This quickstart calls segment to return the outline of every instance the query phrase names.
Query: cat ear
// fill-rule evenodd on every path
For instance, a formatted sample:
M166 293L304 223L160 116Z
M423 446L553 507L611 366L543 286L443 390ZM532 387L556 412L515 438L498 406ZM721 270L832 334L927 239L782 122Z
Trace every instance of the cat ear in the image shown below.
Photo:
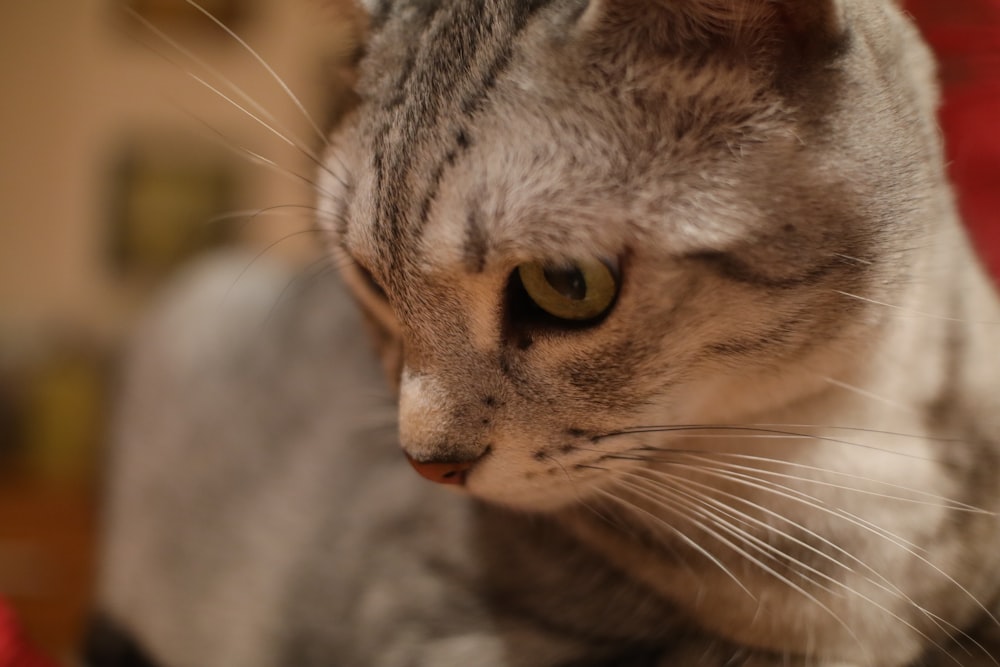
M724 45L741 50L753 49L774 51L776 46L801 54L816 53L829 50L840 42L845 30L841 0L589 0L579 22L579 28L597 39L616 39L643 40L654 49L688 52L698 45L715 48Z

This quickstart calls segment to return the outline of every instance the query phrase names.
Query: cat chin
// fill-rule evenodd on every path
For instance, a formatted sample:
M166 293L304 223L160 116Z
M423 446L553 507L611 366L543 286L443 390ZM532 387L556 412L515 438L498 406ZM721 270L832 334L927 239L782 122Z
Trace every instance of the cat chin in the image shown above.
M520 512L533 513L549 513L561 511L576 505L585 504L592 494L591 485L587 483L573 484L553 484L551 479L545 479L546 485L539 483L513 483L494 475L488 475L492 471L482 470L479 474L470 476L465 491L478 500Z
M479 493L470 489L470 495L482 502L522 513L533 514L552 514L567 509L585 502L579 495L550 493L503 493L499 494L487 493Z

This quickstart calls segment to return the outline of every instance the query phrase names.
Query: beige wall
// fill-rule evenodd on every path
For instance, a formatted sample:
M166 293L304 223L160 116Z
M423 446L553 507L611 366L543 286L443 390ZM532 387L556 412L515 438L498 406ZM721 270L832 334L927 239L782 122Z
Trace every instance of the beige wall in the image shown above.
M200 69L133 21L111 0L35 0L0 2L0 348L15 348L51 327L70 325L99 336L114 335L133 310L134 294L106 271L105 262L109 162L125 137L162 135L168 142L185 135L196 141L210 133L193 116L222 132L235 143L246 145L306 175L313 171L308 161L188 76ZM264 1L240 30L319 117L331 91L321 85L333 55L350 47L348 24L320 0ZM186 35L188 47L248 90L304 138L313 140L299 114L248 53L232 41L206 39L207 33ZM247 206L312 202L309 188L263 169L247 169ZM269 219L249 226L250 242L261 247L290 231L293 221ZM273 254L301 255L303 245L280 244ZM154 49L176 60L167 63Z
M129 22L114 0L0 0L0 597L11 603L37 645L54 656L74 653L88 611L98 518L101 456L111 365L119 341L156 287L147 280L117 276L109 261L110 198L116 157L129 142L214 155L205 125L305 176L314 170L308 161L188 76L200 70L156 37ZM332 59L350 47L348 23L318 0L256 0L260 10L238 29L286 79L318 117L337 95L329 83ZM189 48L245 88L303 137L312 140L301 115L247 53L232 40L207 38L211 31L187 33ZM312 202L310 189L298 182L248 164L239 170L239 208ZM267 218L248 226L243 243L260 249L308 224L306 220ZM267 253L304 262L313 244L302 236ZM149 47L171 56L177 64L167 62Z

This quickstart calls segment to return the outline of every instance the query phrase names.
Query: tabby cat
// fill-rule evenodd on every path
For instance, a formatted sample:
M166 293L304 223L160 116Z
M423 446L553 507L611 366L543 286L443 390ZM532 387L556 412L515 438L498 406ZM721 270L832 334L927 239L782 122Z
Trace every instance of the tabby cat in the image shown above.
M398 397L398 434L379 429L377 381L340 287L320 280L255 336L233 312L259 316L283 279L243 280L224 317L209 315L222 283L208 268L148 329L139 344L121 414L102 592L107 618L93 642L93 665L105 664L127 630L148 661L171 665L476 666L743 666L899 667L922 664L997 665L1000 591L1000 304L961 230L943 171L932 60L900 8L885 0L372 0L356 110L331 137L319 184L319 223L381 354L381 367ZM203 459L179 481L176 471L196 455Z

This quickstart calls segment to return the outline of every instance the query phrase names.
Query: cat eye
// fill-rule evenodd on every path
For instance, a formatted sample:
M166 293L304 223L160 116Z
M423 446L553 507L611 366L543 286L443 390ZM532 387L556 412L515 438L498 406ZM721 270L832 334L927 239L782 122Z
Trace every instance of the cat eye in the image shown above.
M609 312L617 297L619 285L616 271L603 261L593 259L566 265L550 265L534 262L522 264L517 269L518 278L525 293L536 306L548 315L562 321L581 324L596 320Z

